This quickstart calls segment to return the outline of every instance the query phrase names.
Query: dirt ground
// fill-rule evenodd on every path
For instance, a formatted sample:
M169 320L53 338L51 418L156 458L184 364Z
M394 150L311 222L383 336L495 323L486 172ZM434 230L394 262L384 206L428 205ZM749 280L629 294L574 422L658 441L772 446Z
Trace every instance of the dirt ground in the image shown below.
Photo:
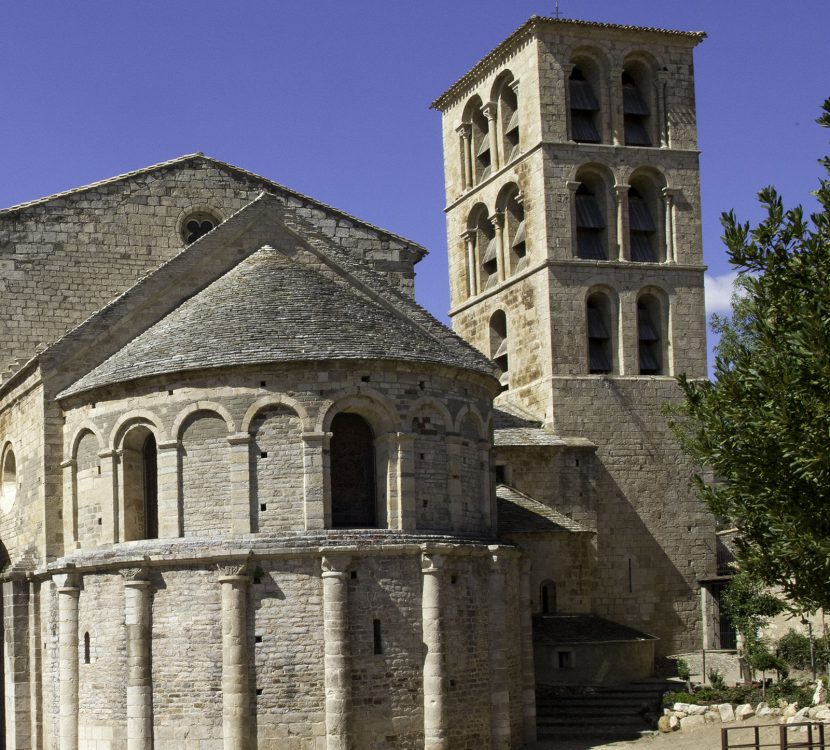
M750 721L712 724L686 732L679 731L671 733L646 736L634 740L616 741L608 739L573 739L548 741L532 746L533 750L721 750L721 730L725 728L729 729L729 742L732 746L754 742L754 726L759 726L761 744L779 748L779 724L770 722L768 718ZM806 741L807 733L789 732L789 742L791 746L797 743Z

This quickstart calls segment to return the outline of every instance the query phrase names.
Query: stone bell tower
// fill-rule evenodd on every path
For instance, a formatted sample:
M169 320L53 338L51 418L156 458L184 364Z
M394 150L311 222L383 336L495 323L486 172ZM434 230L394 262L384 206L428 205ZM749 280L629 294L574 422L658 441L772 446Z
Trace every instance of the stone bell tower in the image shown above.
M496 361L502 371L502 405L518 405L562 439L585 438L596 446L592 517L596 525L597 575L593 611L660 636L662 652L701 645L698 582L714 565L708 540L714 526L689 489L691 470L668 432L661 406L680 397L674 377L682 372L693 378L706 377L705 315L693 61L693 50L706 34L533 17L475 65L432 104L442 112L452 319L455 331ZM576 497L538 497L547 503L580 511ZM513 468L512 483L521 490L526 472ZM526 485L523 490L543 496L545 489Z

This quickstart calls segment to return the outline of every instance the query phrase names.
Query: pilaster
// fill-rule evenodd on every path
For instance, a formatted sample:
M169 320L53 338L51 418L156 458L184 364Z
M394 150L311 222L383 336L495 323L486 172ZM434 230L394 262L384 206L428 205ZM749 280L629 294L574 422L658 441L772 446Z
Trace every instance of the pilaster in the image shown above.
M442 600L444 556L425 549L422 555L422 618L423 640L426 650L423 671L424 723L424 750L449 750L449 745L446 720L446 686L447 680L445 663Z
M350 556L336 553L325 553L322 559L324 634L325 710L327 743L326 750L352 750L350 728L352 704L351 687L351 659L348 620L348 567L351 561Z

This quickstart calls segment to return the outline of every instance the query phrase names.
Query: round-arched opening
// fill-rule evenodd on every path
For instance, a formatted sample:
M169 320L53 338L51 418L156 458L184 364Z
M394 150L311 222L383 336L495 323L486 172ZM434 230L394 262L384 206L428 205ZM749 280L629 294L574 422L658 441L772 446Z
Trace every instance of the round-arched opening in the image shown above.
M626 65L621 79L624 121L624 134L625 144L631 146L653 146L652 121L652 106L650 92L652 87L651 74L645 65L640 62L633 62Z
M368 422L360 415L348 412L342 412L335 415L331 423L330 460L331 504L331 521L334 528L373 528L377 526L376 487L376 463L373 431Z
M11 446L7 446L3 454L2 463L2 476L0 479L0 508L5 513L10 512L16 500L17 492L17 481L16 458Z
M592 172L584 172L578 178L580 184L574 195L575 207L576 241L576 254L579 258L591 260L607 260L609 256L608 247L606 185L600 176Z
M540 611L542 615L550 615L557 613L557 595L555 582L548 580L544 580L540 586Z
M641 375L661 375L665 374L667 352L664 331L662 306L659 299L652 294L642 294L637 301L639 371Z
M206 211L196 211L186 216L181 223L181 238L186 245L191 244L214 229L221 221L216 214Z
M506 313L502 310L497 310L491 315L489 328L490 330L490 355L501 371L500 381L503 390L509 389L509 366L508 349L507 326Z
M597 76L596 68L588 62L584 62L573 67L569 77L569 86L571 137L575 142L599 143L601 139L599 128L600 105L596 94Z
M614 372L613 321L611 302L607 295L602 293L594 293L589 296L586 303L586 317L588 356L588 374L606 374Z
M157 448L155 436L148 427L141 425L130 429L124 438L122 451L124 514L124 541L158 538L158 481Z

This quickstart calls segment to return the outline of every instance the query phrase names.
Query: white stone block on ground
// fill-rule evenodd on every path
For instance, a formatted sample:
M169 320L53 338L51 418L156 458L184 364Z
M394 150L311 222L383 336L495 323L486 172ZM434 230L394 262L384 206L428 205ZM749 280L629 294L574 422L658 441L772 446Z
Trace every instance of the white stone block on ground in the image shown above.
M742 721L746 720L754 716L755 712L753 708L750 704L742 704L737 707L735 711L735 715L737 720Z
M734 710L731 704L728 703L718 704L717 708L722 722L730 722L735 721L735 715Z

